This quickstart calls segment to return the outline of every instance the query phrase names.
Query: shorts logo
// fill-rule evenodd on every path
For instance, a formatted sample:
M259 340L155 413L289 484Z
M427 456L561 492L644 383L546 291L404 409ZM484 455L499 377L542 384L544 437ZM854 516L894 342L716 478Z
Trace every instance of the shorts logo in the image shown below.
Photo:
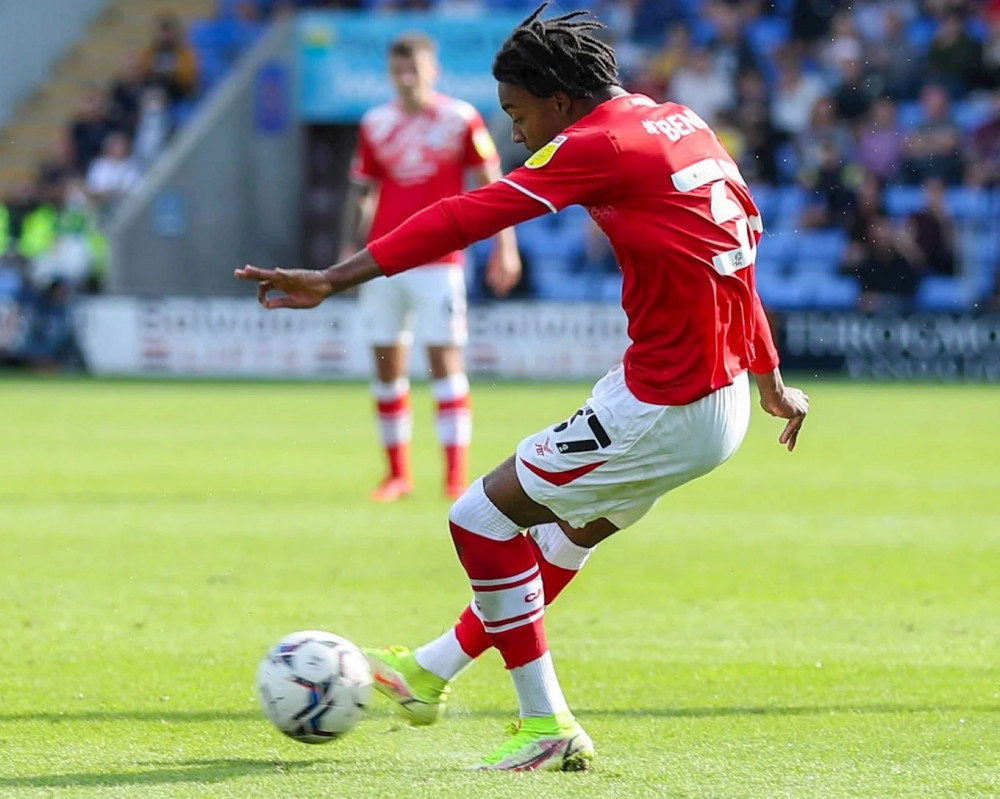
M549 163L557 151L568 138L560 134L529 157L525 163L525 167L532 169L537 169L543 167Z
M550 444L550 438L547 436L544 442L540 444L536 442L535 446L536 454L540 457L544 457L546 453L553 454L555 453Z

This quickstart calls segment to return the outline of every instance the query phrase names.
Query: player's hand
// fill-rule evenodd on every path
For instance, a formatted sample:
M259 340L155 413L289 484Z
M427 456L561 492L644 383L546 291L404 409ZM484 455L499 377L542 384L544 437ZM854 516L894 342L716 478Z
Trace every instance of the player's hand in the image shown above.
M782 385L777 391L771 392L761 391L761 407L772 416L788 420L783 431L778 438L779 442L787 447L788 451L793 451L796 445L798 435L809 409L809 399L807 394L798 388Z
M485 279L487 284L494 293L500 297L506 296L517 284L521 278L522 270L521 260L516 248L506 249L508 248L497 247L492 254L488 263Z
M268 270L248 265L243 268L235 270L235 276L239 279L258 282L257 297L260 304L267 309L284 308L307 309L317 306L337 291L324 271L296 269L291 270L279 269ZM268 296L274 290L283 294L272 298Z

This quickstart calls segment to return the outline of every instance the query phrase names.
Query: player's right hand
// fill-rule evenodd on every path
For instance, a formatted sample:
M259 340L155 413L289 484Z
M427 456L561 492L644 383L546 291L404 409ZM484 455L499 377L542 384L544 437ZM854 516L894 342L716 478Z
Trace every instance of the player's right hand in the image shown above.
M280 269L269 270L248 265L241 269L236 269L234 273L238 279L258 282L257 297L260 304L267 309L284 308L306 309L316 307L336 291L326 274L321 271L297 269L290 270ZM272 298L268 296L273 290L284 294Z
M778 440L783 445L787 446L788 451L793 451L796 445L798 435L809 409L809 398L805 392L797 388L789 386L781 386L779 391L773 393L761 391L761 406L770 415L788 420L786 425Z

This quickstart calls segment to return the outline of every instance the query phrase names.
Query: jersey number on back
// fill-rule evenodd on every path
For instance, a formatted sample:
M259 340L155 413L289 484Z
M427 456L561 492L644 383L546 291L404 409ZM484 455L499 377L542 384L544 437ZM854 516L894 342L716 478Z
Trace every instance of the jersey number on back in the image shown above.
M710 184L710 209L714 222L721 226L734 225L738 247L715 255L712 260L714 268L725 277L753 264L756 256L756 237L754 233L762 232L762 223L759 216L748 217L743 206L731 197L726 184L727 178L744 186L745 182L736 165L724 160L709 158L697 162L673 174L671 180L678 191L689 192Z

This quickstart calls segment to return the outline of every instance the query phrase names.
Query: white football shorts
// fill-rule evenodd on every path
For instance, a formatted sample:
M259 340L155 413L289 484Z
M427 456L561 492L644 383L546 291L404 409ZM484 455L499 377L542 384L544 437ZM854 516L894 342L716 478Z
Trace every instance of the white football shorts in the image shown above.
M363 284L359 290L359 305L361 321L367 341L374 346L389 346L399 344L412 344L415 336L422 344L434 346L464 346L468 338L465 276L463 267L449 264L434 264L424 266L387 278L379 278Z
M585 405L566 421L524 439L515 450L518 479L528 496L577 529L596 519L606 518L621 530L637 522L667 492L713 470L734 454L744 439L749 424L751 401L747 374L740 374L734 383L686 406L667 406L645 403L636 398L625 385L623 368L619 364L597 383Z

